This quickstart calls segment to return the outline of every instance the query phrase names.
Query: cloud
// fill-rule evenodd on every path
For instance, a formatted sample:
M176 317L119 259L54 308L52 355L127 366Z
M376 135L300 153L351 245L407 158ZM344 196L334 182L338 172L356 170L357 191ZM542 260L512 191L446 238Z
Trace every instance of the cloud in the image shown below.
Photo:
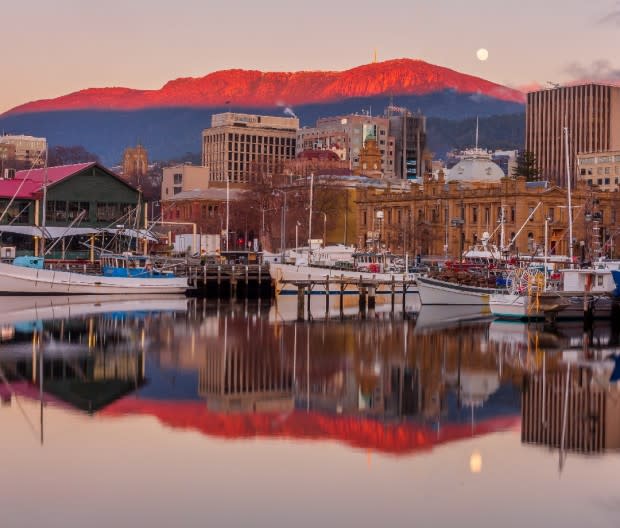
M599 19L598 22L599 25L612 25L620 27L620 2L616 2L615 6L612 11L611 11Z
M575 81L602 81L615 83L620 81L620 68L613 66L609 60L603 59L599 59L590 64L584 64L577 62L573 62L567 65L564 69L564 73L569 74Z

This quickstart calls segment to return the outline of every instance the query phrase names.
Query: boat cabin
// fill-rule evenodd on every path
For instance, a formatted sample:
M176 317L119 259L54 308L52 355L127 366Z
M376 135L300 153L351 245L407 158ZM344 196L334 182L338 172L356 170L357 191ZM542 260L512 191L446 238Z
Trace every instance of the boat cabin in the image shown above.
M154 278L157 277L165 277L169 278L174 276L172 272L156 269L153 266L151 260L148 256L140 256L127 254L121 255L106 255L101 257L101 267L104 276L113 277L129 277L133 278L144 277Z

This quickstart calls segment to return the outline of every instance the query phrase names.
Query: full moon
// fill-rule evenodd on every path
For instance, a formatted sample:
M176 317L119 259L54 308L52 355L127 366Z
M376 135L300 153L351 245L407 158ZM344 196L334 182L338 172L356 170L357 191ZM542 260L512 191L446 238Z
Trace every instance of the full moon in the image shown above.
M489 54L488 50L484 48L481 48L477 50L476 55L479 61L485 61L489 58Z

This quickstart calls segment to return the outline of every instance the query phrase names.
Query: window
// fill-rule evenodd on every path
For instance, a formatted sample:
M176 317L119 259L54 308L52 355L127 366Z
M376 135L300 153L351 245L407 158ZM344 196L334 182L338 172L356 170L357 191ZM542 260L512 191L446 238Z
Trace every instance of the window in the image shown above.
M173 176L173 183L176 185L181 185L182 183L182 173L175 173Z
M513 206L511 209L511 222L514 223L515 221L515 209Z
M554 208L549 208L548 210L547 217L549 220L549 221L553 222L554 220Z
M609 185L610 183L610 178L605 178L604 182L606 184L604 185Z
M477 207L472 207L472 223L477 223L478 221L478 212Z

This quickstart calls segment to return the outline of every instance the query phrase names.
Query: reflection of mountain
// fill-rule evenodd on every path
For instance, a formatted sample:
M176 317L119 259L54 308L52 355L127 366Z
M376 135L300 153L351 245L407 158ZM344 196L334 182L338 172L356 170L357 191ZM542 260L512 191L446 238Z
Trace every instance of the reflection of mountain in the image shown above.
M412 424L386 424L376 420L311 412L296 411L283 415L275 413L214 413L198 402L167 402L127 398L110 406L99 414L104 417L135 415L148 415L156 418L167 426L190 431L197 431L210 436L232 439L253 438L257 437L305 440L335 440L354 447L396 454L405 454L427 449L449 442L513 428L518 424L518 417L513 416L491 419L476 423L474 431L469 424L445 424L438 430L429 427Z

